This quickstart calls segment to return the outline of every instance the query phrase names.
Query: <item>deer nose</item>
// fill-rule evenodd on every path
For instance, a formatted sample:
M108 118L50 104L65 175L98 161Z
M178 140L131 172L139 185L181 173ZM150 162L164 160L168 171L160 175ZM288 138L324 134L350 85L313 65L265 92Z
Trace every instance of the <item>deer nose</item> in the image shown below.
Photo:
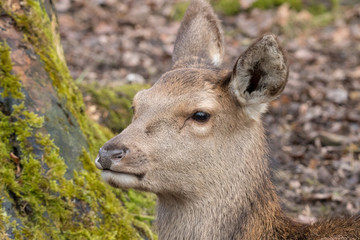
M125 156L127 152L127 149L125 149L107 150L103 148L100 148L98 155L95 161L96 167L103 170L110 170L111 168L112 163L118 161L122 160Z

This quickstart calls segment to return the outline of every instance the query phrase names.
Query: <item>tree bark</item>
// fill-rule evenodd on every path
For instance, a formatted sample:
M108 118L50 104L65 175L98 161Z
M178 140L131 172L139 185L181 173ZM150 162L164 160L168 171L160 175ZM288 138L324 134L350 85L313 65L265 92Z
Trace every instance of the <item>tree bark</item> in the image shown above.
M125 193L111 188L103 183L93 163L97 150L112 135L109 131L90 121L85 114L85 107L80 93L73 81L66 65L57 28L57 19L51 0L0 0L0 207L0 239L137 239L142 238L153 239L154 237L149 227L135 218L131 212L125 208L128 197Z

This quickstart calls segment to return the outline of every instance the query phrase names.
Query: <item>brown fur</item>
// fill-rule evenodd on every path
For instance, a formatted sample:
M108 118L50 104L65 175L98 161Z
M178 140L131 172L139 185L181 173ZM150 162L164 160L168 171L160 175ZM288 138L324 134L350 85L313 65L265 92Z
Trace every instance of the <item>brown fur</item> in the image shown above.
M96 160L96 166L103 170L103 179L114 187L123 188L134 188L140 190L154 192L158 197L157 220L159 239L240 239L244 240L273 239L360 239L360 220L356 218L326 220L310 225L300 224L285 216L282 211L269 174L266 145L261 117L269 102L280 94L284 88L287 80L288 70L284 55L274 36L266 35L253 44L237 61L232 71L220 68L223 51L223 43L220 25L209 4L202 0L194 0L190 5L182 24L175 45L172 70L164 74L151 89L139 92L134 99L134 107L135 111L133 121L123 132L106 143L99 152L99 156ZM208 121L200 122L194 119L195 112L205 112L211 115Z

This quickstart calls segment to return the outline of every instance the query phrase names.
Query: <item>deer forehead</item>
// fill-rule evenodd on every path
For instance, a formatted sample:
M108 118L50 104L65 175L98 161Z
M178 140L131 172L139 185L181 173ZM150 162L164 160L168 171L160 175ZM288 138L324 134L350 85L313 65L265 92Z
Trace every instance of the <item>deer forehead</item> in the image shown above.
M141 112L146 111L162 111L171 110L179 113L180 114L189 114L194 111L203 111L216 112L221 106L221 100L225 93L218 85L222 81L224 81L224 74L220 74L216 71L205 69L181 69L179 70L174 70L163 75L152 88L139 92L134 99L134 104Z
M173 94L180 90L175 87L173 89L163 86L157 85L150 89L145 91L139 92L134 100L134 105L138 114L155 115L159 117L163 115L171 117L174 115L187 117L185 116L198 111L204 111L212 113L217 111L220 107L220 104L217 97L220 95L216 93L216 89L212 89L209 87L205 87L201 90L188 91L188 92L181 94ZM174 113L170 116L169 112Z

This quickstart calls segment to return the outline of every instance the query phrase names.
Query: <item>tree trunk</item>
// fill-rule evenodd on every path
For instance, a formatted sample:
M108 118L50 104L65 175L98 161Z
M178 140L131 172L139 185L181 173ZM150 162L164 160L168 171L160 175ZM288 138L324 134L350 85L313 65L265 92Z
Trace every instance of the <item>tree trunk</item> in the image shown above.
M128 195L118 190L113 189L103 183L93 162L99 148L112 135L109 131L92 122L86 117L82 96L73 82L65 62L57 27L57 19L51 0L0 0L0 207L0 239L125 239L154 238L149 227L135 218L131 211L126 209Z

